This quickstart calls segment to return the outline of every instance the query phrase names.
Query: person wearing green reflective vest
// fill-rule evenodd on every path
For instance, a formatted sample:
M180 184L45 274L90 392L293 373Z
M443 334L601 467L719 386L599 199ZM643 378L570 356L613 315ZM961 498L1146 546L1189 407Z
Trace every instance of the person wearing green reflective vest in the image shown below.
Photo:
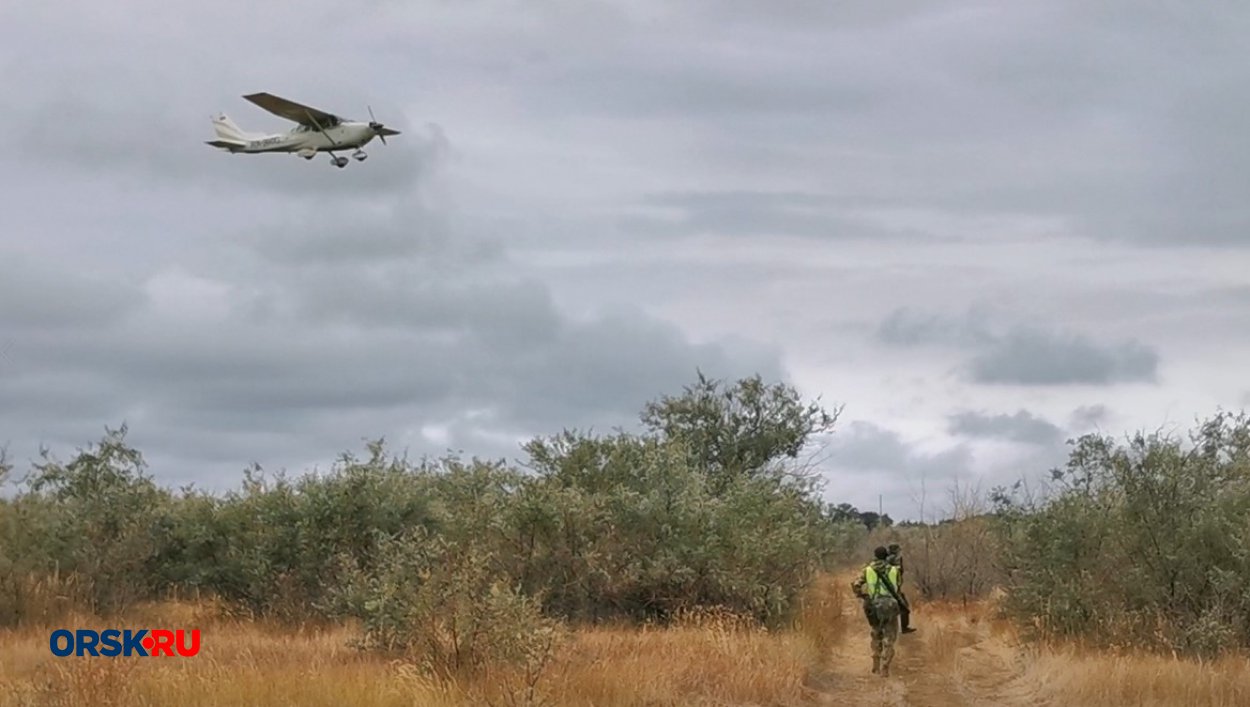
M900 602L897 597L899 574L899 567L889 564L887 547L881 546L874 550L875 559L866 566L852 585L852 590L863 602L864 611L871 630L871 644L873 663L872 673L888 678L890 665L894 655L894 644L899 633Z

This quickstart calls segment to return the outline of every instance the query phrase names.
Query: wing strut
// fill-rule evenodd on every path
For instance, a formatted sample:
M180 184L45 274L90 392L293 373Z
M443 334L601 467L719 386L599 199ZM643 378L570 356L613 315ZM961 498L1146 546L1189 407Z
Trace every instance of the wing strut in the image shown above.
M337 147L339 143L330 136L326 132L312 115L310 111L305 111L305 113L309 119L318 130L322 134L331 142L331 144Z

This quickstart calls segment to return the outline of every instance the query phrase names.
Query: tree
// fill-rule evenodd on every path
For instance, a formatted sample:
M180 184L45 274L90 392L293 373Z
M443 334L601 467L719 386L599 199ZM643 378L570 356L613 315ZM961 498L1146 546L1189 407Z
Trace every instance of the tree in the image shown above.
M893 521L888 514L880 515L876 512L866 511L858 514L858 520L870 531L878 527L889 527L893 525Z
M851 504L843 502L835 506L829 506L827 510L827 514L830 519L835 522L849 522L860 523L861 512Z
M715 489L724 489L734 478L770 476L808 482L814 474L802 466L785 468L783 460L797 460L813 436L832 429L841 410L827 411L816 401L804 403L794 387L781 383L766 385L759 375L739 380L731 386L709 378L699 371L697 383L684 388L682 395L663 397L647 404L640 419L648 429L668 439L681 441L689 451L690 457L709 478Z

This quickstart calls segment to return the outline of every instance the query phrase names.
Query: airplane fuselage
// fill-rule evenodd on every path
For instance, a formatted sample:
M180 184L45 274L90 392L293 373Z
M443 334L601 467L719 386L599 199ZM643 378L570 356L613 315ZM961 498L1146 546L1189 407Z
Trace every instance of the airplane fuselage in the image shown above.
M317 129L300 126L284 134L276 134L248 139L244 145L230 148L231 152L253 153L276 152L293 152L302 153L311 151L326 152L360 148L369 143L377 135L367 122L345 122L325 128L324 132Z

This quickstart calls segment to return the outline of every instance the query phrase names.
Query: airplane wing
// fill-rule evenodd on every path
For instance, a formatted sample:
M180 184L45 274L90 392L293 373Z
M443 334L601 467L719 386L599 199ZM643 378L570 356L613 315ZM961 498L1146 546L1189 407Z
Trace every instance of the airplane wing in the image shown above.
M264 92L242 96L247 100L278 116L311 128L325 128L339 123L342 119L338 116Z

